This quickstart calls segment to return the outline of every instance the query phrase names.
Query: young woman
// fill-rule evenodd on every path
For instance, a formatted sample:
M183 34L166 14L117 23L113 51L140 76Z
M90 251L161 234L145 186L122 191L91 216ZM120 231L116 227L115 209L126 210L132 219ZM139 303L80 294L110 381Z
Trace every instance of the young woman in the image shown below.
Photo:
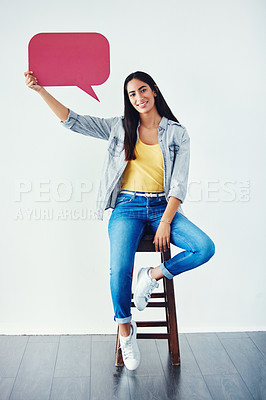
M26 85L39 93L52 110L60 119L63 126L76 132L108 141L108 150L106 154L97 200L97 208L98 218L102 220L104 211L109 208L113 209L108 225L108 233L110 241L110 285L114 311L114 319L119 325L119 331L122 354L124 363L127 368L133 370L139 366L140 356L136 338L136 323L132 319L131 308L132 286L132 269L138 244L144 232L154 234L154 243L156 251L165 251L172 244L184 250L158 266L141 268L138 274L134 300L137 310L143 310L146 306L153 290L159 285L157 281L163 277L170 279L177 275L206 263L215 254L215 246L211 238L185 216L181 205L186 197L190 155L190 139L186 129L172 113L154 80L146 73L139 71L130 74L124 81L124 117L102 118L78 114L62 105L42 87L38 83L31 70L24 73Z

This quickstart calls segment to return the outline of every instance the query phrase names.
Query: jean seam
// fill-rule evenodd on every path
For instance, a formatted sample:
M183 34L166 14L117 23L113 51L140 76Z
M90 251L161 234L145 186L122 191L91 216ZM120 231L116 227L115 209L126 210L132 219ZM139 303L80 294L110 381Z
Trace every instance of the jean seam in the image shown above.
M177 233L175 233L175 236L179 236L177 237L181 238L181 240L187 243L187 244L190 248L192 252L195 252L196 251L192 246L187 240L187 239ZM175 244L171 242L173 245ZM172 230L171 233L172 235ZM186 250L185 248L184 250Z

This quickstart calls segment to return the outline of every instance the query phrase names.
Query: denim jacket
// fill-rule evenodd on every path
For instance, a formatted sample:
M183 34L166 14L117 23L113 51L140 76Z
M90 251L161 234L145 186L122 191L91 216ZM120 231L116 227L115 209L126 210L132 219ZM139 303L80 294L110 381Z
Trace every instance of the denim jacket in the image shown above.
M75 132L108 141L108 148L105 156L101 178L96 202L97 214L98 219L103 220L104 211L110 208L115 208L116 201L121 188L123 177L123 173L128 162L125 159L125 151L123 148L125 131L123 125L123 116L107 118L103 118L86 115L80 115L69 109L68 120L59 122L65 127ZM158 142L163 156L164 170L164 190L167 202L168 202L171 195L181 200L180 204L177 211L184 215L181 205L184 201L186 195L189 169L190 155L190 138L184 126L163 116L158 128ZM137 129L137 143L139 136L139 123Z

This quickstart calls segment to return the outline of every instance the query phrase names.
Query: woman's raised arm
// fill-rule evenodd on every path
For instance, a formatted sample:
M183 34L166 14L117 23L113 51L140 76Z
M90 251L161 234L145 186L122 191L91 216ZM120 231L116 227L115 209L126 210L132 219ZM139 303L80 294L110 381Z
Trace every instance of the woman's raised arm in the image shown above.
M54 98L51 94L47 92L45 88L37 84L37 78L32 75L34 73L31 71L26 71L25 73L24 71L25 81L26 85L31 89L32 89L39 93L44 100L59 119L64 122L68 119L69 111L70 110Z
M65 106L55 99L52 95L47 92L45 88L37 84L37 78L32 75L34 73L31 71L24 72L26 85L40 94L44 100L60 120L60 124L69 129L75 132L85 135L106 140L109 139L112 128L113 125L121 120L121 117L104 118L96 117L88 115L80 115Z

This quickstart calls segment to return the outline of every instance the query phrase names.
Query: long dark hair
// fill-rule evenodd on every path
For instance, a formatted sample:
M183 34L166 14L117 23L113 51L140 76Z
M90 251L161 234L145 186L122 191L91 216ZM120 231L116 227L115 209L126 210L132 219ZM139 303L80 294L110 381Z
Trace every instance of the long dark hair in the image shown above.
M127 86L128 82L135 78L140 80L144 82L149 85L151 89L155 91L158 94L155 97L155 105L160 116L162 117L164 116L169 119L173 121L179 122L173 114L166 102L163 96L155 82L152 77L148 74L144 72L140 71L136 71L127 76L124 83L124 114L123 123L125 131L124 147L125 149L125 160L127 161L136 159L135 151L134 151L136 143L137 136L137 132L136 132L139 121L140 120L139 113L133 106L130 101L129 96L127 90Z

